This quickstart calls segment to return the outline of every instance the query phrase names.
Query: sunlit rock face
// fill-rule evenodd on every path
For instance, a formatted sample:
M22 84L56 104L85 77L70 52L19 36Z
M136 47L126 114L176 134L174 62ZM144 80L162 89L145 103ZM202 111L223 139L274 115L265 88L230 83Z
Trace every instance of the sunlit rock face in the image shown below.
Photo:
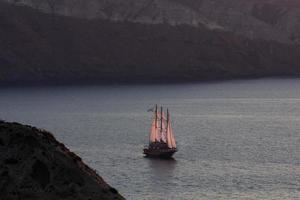
M155 0L151 1L139 0L40 0L0 0L0 83L37 84L44 83L48 84L115 82L190 81L267 76L300 75L299 49L297 36L300 29L298 19L300 14L298 5L291 2L279 2L263 0L248 1L244 0L201 0Z
M12 0L4 0L14 4L27 5L51 14L51 12L62 15L89 19L98 18L107 19L115 21L127 21L151 24L167 23L172 25L187 24L194 26L206 25L206 20L195 11L178 3L167 0L126 0L128 1L118 0L109 1L103 0L32 0L22 0L18 1ZM214 28L219 28L216 24Z
M126 21L153 24L165 23L173 25L186 24L196 27L200 26L204 26L210 29L226 30L250 38L257 38L287 43L300 43L300 23L298 19L300 16L300 4L295 0L250 0L156 0L57 0L3 0L14 4L23 5L27 5L45 12L88 19L97 18L107 19L117 21Z

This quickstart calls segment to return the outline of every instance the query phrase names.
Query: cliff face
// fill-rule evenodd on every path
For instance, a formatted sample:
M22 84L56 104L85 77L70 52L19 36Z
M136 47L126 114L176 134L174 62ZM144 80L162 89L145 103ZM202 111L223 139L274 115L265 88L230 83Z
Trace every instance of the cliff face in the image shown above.
M125 1L121 0L24 0L1 0L17 5L26 5L47 13L53 13L66 16L78 17L88 19L97 18L118 21L141 22L139 23L154 24L165 23L173 25L186 24L196 27L201 26L205 26L210 29L217 29L229 31L250 38L258 38L288 43L300 43L300 24L299 20L300 14L300 3L296 0L223 0L129 0Z
M75 200L101 199L105 200L116 199L125 199L118 194L117 190L111 187L93 170L83 163L79 157L67 149L63 144L58 142L50 133L36 128L15 123L6 123L0 120L0 192L1 200L18 200L16 199L29 200L46 200L61 199L65 200L70 199Z
M299 4L295 1L279 1L264 0L260 1L232 0L225 1L219 0L185 0L162 0L158 1L134 0L123 1L119 0L105 1L100 0L0 0L0 83L54 83L114 81L193 80L252 77L274 75L300 75L299 48L297 38L298 32Z

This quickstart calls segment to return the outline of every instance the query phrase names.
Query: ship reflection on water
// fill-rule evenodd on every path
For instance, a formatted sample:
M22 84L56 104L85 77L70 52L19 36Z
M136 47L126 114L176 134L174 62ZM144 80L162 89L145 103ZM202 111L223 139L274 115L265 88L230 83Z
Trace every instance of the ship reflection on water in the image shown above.
M153 192L157 192L159 194L163 193L168 196L172 195L173 194L169 194L170 190L168 190L168 188L176 185L175 170L176 172L177 161L173 158L166 159L148 158L149 159L145 159L149 167L150 180L149 181L149 186L148 190ZM160 185L160 187L156 186ZM165 190L165 192L162 191Z

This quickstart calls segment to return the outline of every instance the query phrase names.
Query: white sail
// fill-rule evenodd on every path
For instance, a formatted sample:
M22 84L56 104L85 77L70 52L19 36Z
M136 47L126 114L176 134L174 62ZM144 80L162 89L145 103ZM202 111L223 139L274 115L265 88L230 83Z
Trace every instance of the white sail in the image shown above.
M151 126L150 137L150 143L155 142L162 142L160 141L167 143L168 147L171 148L176 148L176 143L172 129L171 124L169 113L168 114L168 118L167 120L165 116L163 111L162 113L162 108L160 112L157 111L157 106L156 108Z
M159 126L161 126L160 122L161 118L161 115L158 111L157 116L157 120L156 124L157 122L156 134L157 132L156 136L156 140L158 143L161 139L161 127Z
M156 109L154 113L154 116L152 122L150 133L150 143L153 142L159 141L157 139L159 134L158 131L158 117L157 106Z
M169 148L176 148L176 143L175 139L171 125L171 120L169 115L168 123L167 132L167 144Z
M155 117L152 122L150 134L150 142L155 142L156 140L157 130Z
M170 131L171 133L170 126L168 123L167 132L167 144L169 148L172 148L172 142L170 141L172 141L170 133Z
M163 113L159 112L157 114L157 128L156 141L165 141L166 135L166 121Z
M172 148L176 148L176 143L175 139L171 125L171 123L169 123L170 130L171 140Z
M167 123L164 113L162 113L161 117L162 117L161 121L162 119L162 126L160 131L161 139L163 142L166 142L167 138L166 140L167 136L167 133L166 135L167 131Z

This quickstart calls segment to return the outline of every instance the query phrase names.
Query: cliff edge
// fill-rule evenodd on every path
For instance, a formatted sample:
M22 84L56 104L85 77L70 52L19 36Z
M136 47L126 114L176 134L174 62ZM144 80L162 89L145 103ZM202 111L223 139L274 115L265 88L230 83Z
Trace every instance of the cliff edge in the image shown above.
M117 190L109 186L97 173L82 162L81 158L69 150L61 143L56 140L49 132L32 127L23 125L16 123L9 123L0 121L0 194L1 200L28 199L32 200L35 199L48 200L52 199L92 200L97 200L124 199Z

